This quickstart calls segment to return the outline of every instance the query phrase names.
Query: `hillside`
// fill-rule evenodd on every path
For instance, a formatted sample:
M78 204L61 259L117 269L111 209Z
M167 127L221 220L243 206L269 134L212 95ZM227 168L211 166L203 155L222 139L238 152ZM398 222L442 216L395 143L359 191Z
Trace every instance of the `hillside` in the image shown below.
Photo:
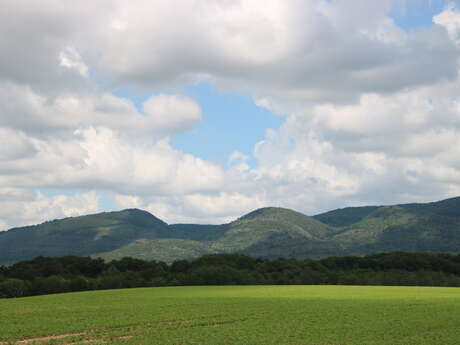
M343 228L342 232L334 236L333 240L345 247L345 250L351 254L363 254L379 252L402 251L415 252L419 251L442 252L460 252L460 198L453 198L437 202L422 204L411 204L379 207L357 222Z
M334 227L342 227L350 225L359 221L367 216L374 211L380 207L377 206L366 206L362 207L350 207L342 209L335 210L320 214L312 217L319 221Z
M335 253L338 248L333 244L333 250L330 250L331 244L327 239L335 232L333 228L312 218L288 209L271 207L257 210L250 213L229 224L229 228L222 237L213 243L213 248L250 255L258 257L270 258L285 257L299 257L303 256L305 252L308 252L308 257L320 257Z
M302 243L302 248L316 249L324 246L322 239L331 234L332 228L312 218L292 210L280 208L263 208L252 212L228 224L220 225L209 225L177 224L169 226L170 231L161 239L139 239L117 249L97 255L106 259L112 259L127 256L133 256L145 259L154 259L169 262L175 259L187 259L213 253L242 253L255 256L270 257L291 256L286 250ZM322 255L312 255L317 257Z
M169 229L167 224L145 211L133 209L116 212L111 212L51 221L38 225L12 229L4 232L0 232L0 263L7 264L39 256L51 256L74 255L86 256L119 248L139 238L162 238Z
M273 258L281 257L310 258L345 255L361 255L380 252L399 251L460 252L460 197L431 203L382 206L352 207L331 211L311 217L289 209L268 207L253 211L228 224L218 225L177 224L169 225L146 211L132 209L50 221L39 225L16 228L0 233L0 264L9 264L38 256L53 256L74 255L100 257L107 259L114 259L127 256L171 262L177 259L189 259L212 253L241 253L258 257Z

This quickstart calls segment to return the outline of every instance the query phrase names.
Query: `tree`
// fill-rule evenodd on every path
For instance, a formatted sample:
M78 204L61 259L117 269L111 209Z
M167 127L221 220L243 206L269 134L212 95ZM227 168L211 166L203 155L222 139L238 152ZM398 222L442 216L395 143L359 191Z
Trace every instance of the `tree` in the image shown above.
M21 297L27 295L29 291L29 285L28 283L24 281L19 279L11 278L12 279L7 279L4 281L0 283L0 296L3 297Z

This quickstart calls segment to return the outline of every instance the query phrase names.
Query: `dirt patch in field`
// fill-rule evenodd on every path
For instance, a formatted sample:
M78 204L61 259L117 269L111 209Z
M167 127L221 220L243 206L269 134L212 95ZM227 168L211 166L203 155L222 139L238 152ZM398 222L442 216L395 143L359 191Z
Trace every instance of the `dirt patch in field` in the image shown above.
M207 327L216 327L239 322L245 321L249 318L229 320L226 320L224 315L209 315L204 317L161 320L150 322L135 323L77 332L27 338L22 340L0 341L0 345L19 345L46 344L46 342L52 341L62 345L87 344L93 344L107 342L114 340L128 339L136 336L131 334L136 333L143 329L150 328L155 328L163 330L176 330L188 328ZM103 334L111 330L120 330L124 333L131 333L127 335L110 337ZM84 337L81 339L66 339L73 337L78 337L80 336ZM94 333L98 332L100 336L99 337Z
M19 345L36 343L48 341L53 340L57 340L67 338L69 337L80 336L88 334L90 332L79 332L77 333L70 333L55 335L37 337L24 339L22 340L18 340L6 342L0 342L0 345L15 344Z
M85 344L90 344L105 343L109 343L114 340L117 340L130 339L136 336L132 335L124 335L126 336L121 336L108 338L104 337L100 338L87 339L71 342L60 343L59 345L66 345Z
M113 337L102 337L85 339L65 341L66 338L74 337L83 336L90 334L92 332L79 332L77 333L70 333L54 335L37 337L20 340L5 342L0 342L0 345L7 345L12 344L19 345L36 344L45 343L49 341L56 341L63 340L63 342L58 342L58 344L63 345L88 344L94 344L98 343L109 342L113 340L117 340L128 339L132 338L136 335L128 335Z

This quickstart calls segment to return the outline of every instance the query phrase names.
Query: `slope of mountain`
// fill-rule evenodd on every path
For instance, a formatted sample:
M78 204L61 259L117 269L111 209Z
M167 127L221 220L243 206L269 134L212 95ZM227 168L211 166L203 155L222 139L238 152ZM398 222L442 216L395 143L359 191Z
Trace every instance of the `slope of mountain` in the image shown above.
M437 202L422 204L410 204L379 207L359 221L344 228L331 239L351 254L360 254L394 251L460 252L460 198L453 198Z
M296 247L302 246L303 251L309 251L312 257L316 257L318 252L328 243L324 240L334 232L332 228L312 218L288 209L268 207L260 209L252 212L229 224L227 229L222 236L213 242L212 249L228 252L237 252L260 257L272 258L275 257L292 257L296 251Z
M145 211L134 209L121 211L97 214L51 221L38 225L12 229L4 232L0 232L0 263L6 264L39 256L88 255L100 252L109 251L127 244L139 238L161 238L169 230L167 224Z
M145 260L155 260L170 263L175 260L196 258L207 254L220 253L212 249L209 243L192 240L172 238L151 239L145 238L141 238L119 248L106 252L96 253L91 256L96 257L100 257L108 261L129 256Z
M13 229L0 233L0 264L8 264L38 256L89 255L106 259L114 259L127 256L171 262L176 259L188 259L211 253L242 253L259 257L274 258L278 257L315 258L336 255L356 255L392 251L460 252L460 197L431 203L384 206L352 207L331 211L312 217L287 209L270 207L256 210L230 223L221 225L168 224L145 211L134 209L56 220L37 225Z
M204 225L182 224L170 225L170 232L162 239L140 239L107 253L96 253L105 259L111 259L126 256L135 256L140 258L167 261L174 259L187 259L213 253L231 253L238 252L261 257L273 257L286 256L286 249L302 244L304 248L320 248L324 246L322 239L331 233L332 229L326 225L312 218L288 209L278 208L262 208L248 214L231 223L222 225Z
M325 224L335 227L342 227L350 225L359 221L367 216L374 211L380 207L377 206L366 206L362 207L351 207L329 211L312 217Z

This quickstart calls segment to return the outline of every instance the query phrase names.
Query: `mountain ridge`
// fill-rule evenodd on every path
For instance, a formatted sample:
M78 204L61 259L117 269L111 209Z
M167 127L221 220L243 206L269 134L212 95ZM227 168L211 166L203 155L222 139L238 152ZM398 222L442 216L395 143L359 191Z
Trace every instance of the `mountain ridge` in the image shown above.
M294 210L277 207L265 207L252 211L229 223L217 225L205 224L168 224L147 211L134 208L48 221L40 224L14 228L0 233L0 264L9 264L38 256L53 256L74 255L100 257L108 260L129 256L170 262L179 259L191 259L201 255L215 253L241 253L254 256L270 258L282 257L309 258L344 255L362 255L390 251L403 251L460 252L460 196L433 202L378 206L349 207L326 212L310 217Z

